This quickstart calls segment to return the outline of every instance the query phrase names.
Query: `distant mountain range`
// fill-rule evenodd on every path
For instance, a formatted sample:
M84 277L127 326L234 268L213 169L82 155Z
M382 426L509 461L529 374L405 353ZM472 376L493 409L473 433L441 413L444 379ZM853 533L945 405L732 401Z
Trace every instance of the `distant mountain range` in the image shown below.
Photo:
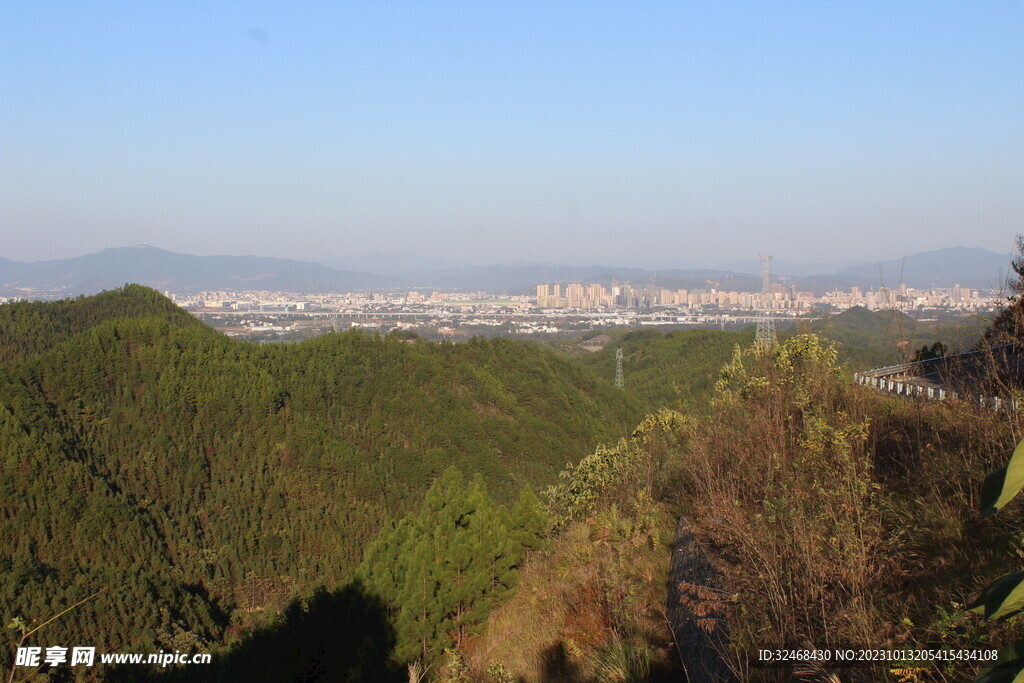
M1000 289L1005 283L1010 267L1011 255L1000 254L977 248L956 247L910 255L904 258L844 268L830 274L834 277L843 280L860 282L873 287L884 285L889 287L898 286L900 282L916 287L940 287L955 284L973 288Z
M547 282L654 282L660 286L695 288L711 285L731 289L750 290L759 287L760 261L754 260L725 264L712 268L667 268L655 270L618 266L575 266L560 264L521 263L478 266L437 259L427 259L406 254L387 255L375 252L363 258L352 258L332 262L346 264L349 268L386 275L395 286L432 286L450 289L475 289L531 293L534 285ZM799 264L777 261L773 264L773 274L806 290L820 292L830 289L858 286L862 288L897 287L902 283L916 288L961 286L982 289L1000 289L1005 281L1011 256L977 248L954 247L914 254L882 262L846 262L811 264Z
M340 271L320 264L287 259L251 256L197 256L177 253L146 245L132 247L111 248L92 254L74 258L26 263L0 259L0 296L30 296L31 291L42 291L69 296L94 293L132 283L142 284L161 290L183 293L211 290L253 290L315 292L341 291L384 286L385 280L378 275Z
M534 294L536 285L541 283L598 282L631 282L636 285L651 283L661 286L686 288L727 287L731 289L748 289L760 280L753 276L714 270L684 270L652 271L636 268L597 265L593 266L579 266L548 264L531 264L511 265L501 264L486 266L473 266L459 269L421 273L404 277L403 281L412 286L426 286L445 289L479 290L512 294Z
M262 290L312 293L392 288L425 288L486 291L513 294L532 294L536 284L562 282L612 282L653 283L659 286L694 289L712 287L729 290L751 291L759 288L756 262L736 264L731 269L678 269L654 271L616 266L579 266L528 263L479 266L406 255L391 257L379 253L363 259L337 260L363 270L369 262L376 266L376 272L358 272L300 260L250 256L199 256L177 253L146 245L108 249L82 257L27 263L0 258L0 295L33 298L90 294L132 282L182 294L208 290ZM785 265L778 268L779 278L805 291L823 292L830 289L896 287L902 283L915 288L961 286L982 289L1001 289L1009 271L1010 256L975 248L955 247L909 255L904 258L869 264Z
M776 260L773 263L773 273L786 278L798 278L833 273L842 269L858 266L869 265L869 262L853 262L799 264ZM761 263L756 258L742 261L720 264L715 267L718 269L733 272L752 274L758 274L761 269Z

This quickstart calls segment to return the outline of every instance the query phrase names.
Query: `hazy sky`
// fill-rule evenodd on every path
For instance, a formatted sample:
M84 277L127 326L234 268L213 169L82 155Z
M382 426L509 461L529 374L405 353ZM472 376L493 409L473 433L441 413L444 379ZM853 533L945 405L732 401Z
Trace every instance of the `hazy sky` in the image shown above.
M254 254L316 259L381 250L488 263L520 260L649 265L728 262L768 251L789 262L871 260L956 244L1009 252L1015 231L1024 231L1024 2L727 2L474 1L470 2L59 2L10 0L0 4L0 256L17 260L57 259L139 242L195 254Z

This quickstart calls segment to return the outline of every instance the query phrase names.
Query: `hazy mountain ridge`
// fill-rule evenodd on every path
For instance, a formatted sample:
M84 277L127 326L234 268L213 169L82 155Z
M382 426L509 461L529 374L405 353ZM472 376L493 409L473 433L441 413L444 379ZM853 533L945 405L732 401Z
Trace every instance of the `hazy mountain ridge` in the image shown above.
M449 259L424 257L407 253L386 253L375 251L360 257L349 256L320 259L324 265L342 270L377 273L384 276L405 275L411 273L428 273L461 269L474 268L472 264Z
M25 288L58 292L63 295L91 294L121 286L127 282L134 282L162 290L186 293L205 290L336 291L382 286L384 280L375 274L342 272L320 264L281 258L252 256L198 256L173 252L146 245L111 248L96 253L74 258L26 263L0 260L0 295L12 296L25 295Z
M877 262L851 262L823 264L796 264L777 261L773 264L773 273L814 291L839 287L857 286L862 288L897 287L902 283L917 288L961 286L982 289L1001 288L1009 271L1012 255L993 252L980 248L951 247L912 254L903 257ZM722 265L723 269L746 273L757 273L760 269L759 262L751 260Z
M865 261L852 261L832 263L814 263L806 264L789 262L782 260L773 260L773 272L779 276L788 277L806 277L824 274L831 274L843 269L867 265L871 262ZM718 264L718 269L734 272L752 274L758 274L761 270L761 262L756 259L745 260Z
M539 264L509 265L501 264L456 270L427 273L411 279L414 284L421 282L437 288L479 290L516 294L533 295L537 284L550 283L597 282L608 284L615 282L630 282L636 285L651 284L664 287L702 288L709 286L723 287L732 282L747 284L760 282L755 276L706 269L653 271L635 268L602 265L580 266L553 264Z
M953 247L944 249L917 253L898 259L841 269L831 274L839 279L867 283L874 287L884 286L893 288L902 283L919 288L948 286L959 284L964 287L1002 289L1010 269L1011 255L994 253L980 248Z
M755 291L760 287L758 274L710 268L652 270L608 265L585 266L529 263L476 266L399 254L393 267L386 267L388 255L376 254L372 259L384 274L338 270L322 263L260 256L195 256L142 245L114 248L79 257L29 263L0 258L0 296L35 296L41 292L62 296L89 294L135 282L163 290L186 294L205 290L321 292L392 288L424 288L483 291L532 295L537 284L580 282L628 282L674 288ZM822 293L831 289L898 287L901 283L916 288L960 286L981 289L1001 289L1012 257L978 248L951 247L876 263L835 268L844 264L824 265L818 274L797 277L786 274L813 272L817 265L779 267L779 279L804 291ZM366 262L352 259L346 262L357 264ZM734 267L743 268L750 264L738 263Z

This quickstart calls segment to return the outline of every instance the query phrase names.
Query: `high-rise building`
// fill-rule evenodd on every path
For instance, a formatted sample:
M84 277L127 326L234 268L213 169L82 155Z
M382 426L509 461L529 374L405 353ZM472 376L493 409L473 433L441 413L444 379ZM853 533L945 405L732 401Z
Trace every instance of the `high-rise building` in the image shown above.
M537 305L540 307L550 307L549 299L551 296L550 290L552 286L545 284L537 285L536 290Z
M580 284L573 283L568 285L566 288L566 305L571 308L578 308L583 307L584 301L584 287Z

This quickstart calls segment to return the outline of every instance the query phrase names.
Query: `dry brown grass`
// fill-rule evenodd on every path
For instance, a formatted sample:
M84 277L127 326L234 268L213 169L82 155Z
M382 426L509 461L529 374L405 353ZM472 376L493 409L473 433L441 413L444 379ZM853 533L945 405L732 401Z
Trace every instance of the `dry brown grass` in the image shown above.
M871 645L932 642L976 643L990 636L1000 645L1004 627L986 628L970 616L950 616L966 597L1018 562L1011 556L1021 516L1012 512L999 522L979 521L974 498L985 473L1004 464L1019 432L1018 419L964 402L930 405L886 398L851 384L833 367L834 357L810 343L787 358L748 355L725 384L710 420L694 430L678 463L682 471L677 495L691 515L691 527L716 554L739 598L729 619L733 664L738 672L750 672L748 654L758 647L803 643ZM933 671L938 680L964 673Z
M515 597L489 615L486 634L475 641L467 651L470 668L479 674L497 662L525 681L616 679L605 654L611 649L656 647L663 652L666 646L662 610L667 575L665 539L659 537L658 529L672 526L669 517L651 503L649 522L638 523L639 516L620 514L615 507L567 526L555 539L549 552L534 554L522 569Z

